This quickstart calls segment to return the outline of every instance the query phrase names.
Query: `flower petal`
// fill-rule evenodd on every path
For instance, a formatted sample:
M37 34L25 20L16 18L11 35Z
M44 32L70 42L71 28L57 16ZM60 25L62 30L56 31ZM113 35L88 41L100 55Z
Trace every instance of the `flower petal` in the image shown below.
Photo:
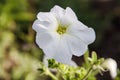
M54 22L56 21L56 19L54 15L52 13L48 12L40 12L37 14L37 18L41 21Z
M43 49L44 48L48 45L51 44L58 35L56 33L48 32L43 32L45 33L40 34L42 33L37 33L36 38L36 43L37 43L39 47Z
M53 58L59 62L67 64L71 64L70 63L72 56L72 54L70 54L70 51L67 44L63 41L65 40L62 40L60 37L60 39L55 41L43 49L43 50L46 55L47 56L51 58Z
M88 28L88 27L81 22L79 21L75 21L69 26L68 31L70 33L81 30Z
M58 25L58 23L55 17L52 13L48 12L39 12L37 16L38 20L45 25L47 25L45 26L49 28L50 26L50 30L52 27L52 29L56 29L56 28Z
M93 41L94 43L95 37L95 31L91 28L86 28L81 30L79 29L74 29L72 28L70 32L71 35L75 36L85 43L87 45L92 43ZM74 28L75 28L75 27L74 26Z
M62 8L61 7L56 5L57 6L54 6L51 10L51 12L55 15L57 19L59 24L64 26L67 25L67 26L71 24L72 23L77 20L77 18L75 14L72 10L71 8L67 7L66 10Z
M77 17L73 10L69 7L67 7L65 11L65 15L66 15L76 20L77 20Z
M64 12L65 10L59 6L55 5L50 11L50 12L54 13L54 14L58 20L59 19L64 15Z
M76 61L71 60L70 65L70 66L77 67L79 66L74 62Z
M33 29L37 32L38 32L42 33L47 31L47 27L45 26L49 25L45 22L40 22L39 20L35 20L32 26Z
M71 53L70 55L70 51L68 45L66 43L62 42L63 43L59 43L59 47L56 49L56 53L54 57L57 61L67 64L69 64L69 66L71 61L72 55Z
M80 39L71 35L66 34L65 37L68 45L70 49L72 54L76 56L80 56L84 54L87 50L88 49L87 45L83 43Z

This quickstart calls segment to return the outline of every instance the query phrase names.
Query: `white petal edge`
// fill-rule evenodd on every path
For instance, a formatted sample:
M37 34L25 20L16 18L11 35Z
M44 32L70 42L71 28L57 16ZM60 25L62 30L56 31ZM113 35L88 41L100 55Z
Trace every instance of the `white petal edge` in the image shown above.
M58 21L57 21L55 16L53 16L55 15L49 12L39 12L37 16L38 20L45 23L47 26L45 26L49 28L50 26L50 29L54 29L53 30L57 28L58 24Z
M84 42L83 42L78 38L75 37L71 35L66 34L65 36L66 40L67 43L70 49L72 54L76 56L80 56L84 54L87 50L88 49L88 45L84 44Z
M68 7L65 9L61 8L61 7L56 5L56 6L53 7L50 12L54 14L55 15L58 22L60 24L64 26L65 25L69 25L73 23L75 21L77 21L77 19L76 15L73 10L69 7Z
M65 15L69 15L68 16L73 18L73 19L77 20L77 17L73 10L69 7L67 7L65 11Z
M59 23L64 26L68 25L66 26L68 26L76 22L77 22L77 18L75 14L72 10L71 8L67 7L66 10L63 11L61 15L58 19ZM57 14L56 12L57 16L59 16L58 12Z
M42 22L38 21L40 20L35 20L32 26L33 29L37 32L38 32L42 33L47 31L47 26L46 28L47 24L48 23ZM44 23L45 23L45 24L44 25Z
M63 15L65 10L61 7L57 5L56 5L49 11L56 14L56 16L62 16Z
M52 13L53 13L57 20L59 24L60 23L60 19L64 16L65 12L65 10L59 6L57 5L56 5L49 11Z
M46 32L41 34L37 33L36 36L36 42L41 49L42 47L42 49L46 47L51 44L54 40L54 39L58 37L58 34L50 32Z
M43 61L44 64L47 68L48 66L48 59L51 59L45 55L44 54ZM71 59L69 66L76 67L77 67L77 64L73 61Z
M55 22L56 20L55 16L51 13L49 12L40 12L37 14L37 18L41 21L42 21Z
M72 59L70 62L70 66L77 67L78 66Z
M71 29L69 33L74 36L78 38L82 41L87 45L93 43L95 40L96 36L95 35L95 31L91 28L86 28L81 30L79 29L73 29L75 30Z
M54 43L52 43L45 48L43 50L46 55L47 56L56 60L59 62L66 64L68 64L69 65L72 57L72 53L71 55L70 52L68 45L64 42L65 41L59 38L58 39L58 40L52 42Z
M81 22L79 21L75 21L70 25L69 26L67 30L68 35L69 34L77 32L85 29L88 28L88 27Z

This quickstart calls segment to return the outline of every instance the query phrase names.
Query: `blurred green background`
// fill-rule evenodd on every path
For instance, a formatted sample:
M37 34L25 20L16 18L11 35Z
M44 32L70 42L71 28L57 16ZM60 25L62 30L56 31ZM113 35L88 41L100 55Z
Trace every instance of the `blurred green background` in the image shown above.
M58 5L64 8L68 6L72 8L78 17L78 19L89 27L91 27L95 29L96 35L96 41L92 44L89 47L91 51L94 50L98 52L99 57L106 57L104 58L111 57L118 61L117 62L119 67L120 67L120 16L120 0L0 0L0 80L43 80L41 79L35 79L39 76L37 70L39 66L39 61L43 59L42 58L43 53L42 52L35 43L35 31L33 31L32 26L33 23L36 18L37 13L41 11L42 12L49 12L51 8L55 5ZM107 78L109 77L101 79L102 80L111 80Z

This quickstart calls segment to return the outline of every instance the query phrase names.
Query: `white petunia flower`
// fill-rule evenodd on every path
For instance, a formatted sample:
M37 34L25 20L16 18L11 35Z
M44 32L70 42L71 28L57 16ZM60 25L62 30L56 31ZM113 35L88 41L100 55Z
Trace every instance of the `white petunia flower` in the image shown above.
M95 33L93 29L88 27L79 21L78 20L75 14L71 8L69 7L68 7L65 9L62 8L56 5L49 11L51 12L39 12L37 16L37 20L34 23L32 27L37 32L36 37L36 42L40 48L44 51L45 55L51 58L53 58L59 62L67 64L69 64L71 60L72 56L72 55L79 56L83 55L87 49L89 44L93 42L95 39Z
M107 58L109 59L106 59L102 65L102 66L110 71L110 74L113 79L117 76L117 64L115 60L111 58Z

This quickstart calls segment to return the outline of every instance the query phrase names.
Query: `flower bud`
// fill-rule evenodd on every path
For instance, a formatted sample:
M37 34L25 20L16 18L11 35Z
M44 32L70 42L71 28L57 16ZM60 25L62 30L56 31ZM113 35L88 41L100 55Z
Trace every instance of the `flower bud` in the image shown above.
M109 58L105 60L102 65L103 67L104 68L109 70L110 72L111 77L114 79L117 75L117 63L114 59L110 58Z

